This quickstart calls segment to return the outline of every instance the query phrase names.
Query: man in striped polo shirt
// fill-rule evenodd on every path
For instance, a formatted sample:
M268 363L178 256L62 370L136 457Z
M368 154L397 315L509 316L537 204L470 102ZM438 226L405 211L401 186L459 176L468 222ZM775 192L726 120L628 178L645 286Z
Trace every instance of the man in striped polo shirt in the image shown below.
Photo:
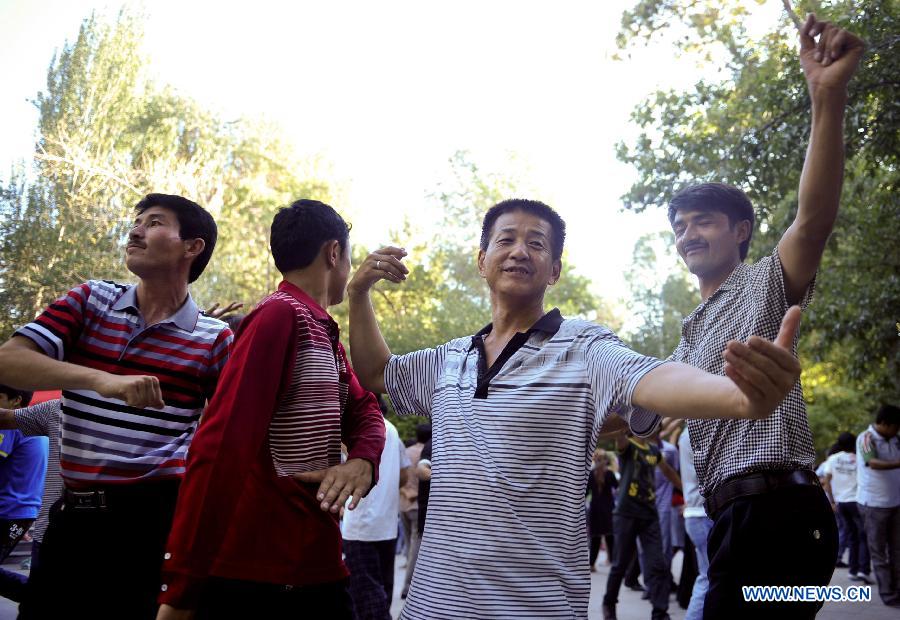
M240 618L352 620L346 581L348 573L341 557L340 510L350 495L352 511L376 479L385 437L384 419L374 395L361 388L340 344L338 326L325 309L342 301L350 269L349 227L331 207L314 200L300 200L275 214L270 232L273 260L285 280L241 322L232 357L191 448L190 459L165 555L159 620L196 617L200 619ZM347 462L340 464L342 440L349 449Z
M176 195L150 194L136 205L134 225L129 234L125 260L127 268L139 279L135 286L93 280L75 287L0 347L0 381L26 389L63 389L60 467L66 486L61 507L53 513L42 545L40 566L32 574L26 599L19 608L21 618L153 618L164 542L168 533L189 444L207 400L211 397L230 350L232 335L224 323L201 314L187 287L201 275L213 252L218 231L211 215L196 203Z
M545 290L559 279L566 224L548 205L532 200L507 200L492 207L484 217L478 266L490 289L493 322L473 336L459 338L434 348L393 357L379 330L369 296L370 287L381 278L400 283L406 276L402 249L386 247L366 258L349 285L351 341L354 362L363 385L374 391L388 391L397 412L433 417L433 474L427 521L412 584L402 616L408 620L523 618L586 618L590 591L587 538L584 523L584 495L591 459L600 429L614 410L628 422L634 435L647 436L659 421L654 411L682 419L703 410L709 416L728 418L761 418L771 413L799 376L799 364L786 348L799 323L799 311L791 311L777 342L752 341L757 360L746 343L728 343L729 363L751 377L737 384L686 365L662 362L630 351L610 330L591 322L563 318L558 311L544 312ZM661 606L653 611L656 619L669 617Z

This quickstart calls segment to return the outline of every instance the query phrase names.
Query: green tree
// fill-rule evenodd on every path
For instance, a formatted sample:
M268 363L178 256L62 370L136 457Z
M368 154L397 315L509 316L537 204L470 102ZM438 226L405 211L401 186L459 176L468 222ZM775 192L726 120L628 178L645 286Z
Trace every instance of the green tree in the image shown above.
M330 188L312 175L297 173L308 168L277 137L276 129L247 121L226 122L166 86L155 85L146 78L146 60L140 52L143 35L143 16L124 10L112 21L94 15L83 21L75 42L66 44L50 63L46 87L34 100L39 112L33 174L20 165L0 187L0 304L6 311L0 319L0 339L31 318L55 297L86 278L129 279L123 263L123 243L132 219L131 207L144 195L153 191L186 195L209 209L217 219L220 243L204 276L192 288L201 306L221 299L256 300L277 282L268 250L268 225L275 210L298 196L329 199Z
M618 157L636 168L639 178L623 198L626 207L638 210L662 205L683 184L711 180L733 183L747 192L757 209L758 223L750 259L769 253L796 213L797 189L809 132L810 102L797 57L797 32L787 14L762 37L751 41L744 18L760 1L641 0L623 16L619 42L623 52L650 39L668 35L684 57L705 64L717 58L724 77L701 80L687 92L659 91L634 111L632 118L641 131L636 140L618 145ZM810 381L806 387L811 423L820 449L832 441L834 430L859 430L860 419L881 400L900 400L900 341L895 324L900 316L900 251L900 205L898 161L900 134L900 83L896 76L900 6L896 1L837 1L817 3L800 2L797 11L816 9L820 16L844 26L870 42L859 72L850 85L846 125L847 163L841 212L820 269L815 301L805 316L800 350L809 372L825 370L826 382Z
M674 252L674 241L671 233L662 232L641 237L635 244L632 266L627 276L632 294L630 308L642 318L642 324L632 333L627 335L626 340L630 346L641 353L663 359L672 354L681 337L682 318L694 310L700 302L700 296L695 281ZM660 283L659 268L660 263L678 265L676 271L667 274Z

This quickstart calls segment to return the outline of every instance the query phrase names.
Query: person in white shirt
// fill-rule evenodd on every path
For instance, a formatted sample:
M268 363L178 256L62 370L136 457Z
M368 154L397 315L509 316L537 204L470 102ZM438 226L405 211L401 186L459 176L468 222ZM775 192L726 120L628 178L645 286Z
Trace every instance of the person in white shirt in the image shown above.
M900 437L900 408L892 405L882 405L876 414L874 423L857 438L857 503L864 520L868 547L882 600L887 606L900 607Z
M694 546L697 558L698 574L694 584L689 605L686 611L685 620L702 620L705 597L709 587L708 572L709 562L707 541L714 522L705 514L704 499L699 490L688 430L686 426L678 440L678 444L683 495L685 500L684 509L685 529Z
M862 517L857 504L857 469L856 436L847 431L839 435L836 445L837 451L824 462L824 488L836 513L840 515L845 524L849 549L849 574L851 580L870 583L870 559Z
M411 464L404 446L394 425L385 419L385 445L381 456L378 484L360 501L355 510L344 512L343 533L345 562L350 572L349 589L356 620L390 620L390 609L394 584L394 562L399 521L400 489L405 484ZM383 400L379 399L384 410Z

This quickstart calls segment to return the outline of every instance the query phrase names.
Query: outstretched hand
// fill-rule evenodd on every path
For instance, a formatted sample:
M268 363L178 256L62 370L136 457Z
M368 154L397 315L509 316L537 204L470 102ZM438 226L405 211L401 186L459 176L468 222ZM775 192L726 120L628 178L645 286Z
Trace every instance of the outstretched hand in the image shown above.
M742 417L753 419L761 419L769 416L788 394L799 378L801 369L799 361L792 351L792 345L799 327L801 311L797 305L788 310L783 319L780 330L774 342L753 335L746 343L731 341L727 343L723 356L725 360L725 373L738 387L742 397L738 403L738 411Z
M843 90L857 69L865 47L865 42L855 35L828 22L819 21L814 14L810 14L800 28L800 59L811 94L815 94L818 89L835 90Z
M223 308L219 308L220 304L217 302L204 311L206 315L216 319L219 319L240 309L243 307L243 303L237 302L232 302Z

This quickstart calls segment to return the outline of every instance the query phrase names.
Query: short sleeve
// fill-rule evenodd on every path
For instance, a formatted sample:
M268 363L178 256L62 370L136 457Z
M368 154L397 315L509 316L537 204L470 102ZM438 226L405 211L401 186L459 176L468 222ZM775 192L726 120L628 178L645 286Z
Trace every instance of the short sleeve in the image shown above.
M47 355L59 361L65 361L69 349L79 338L83 328L91 290L90 283L85 283L74 288L51 304L31 322L15 331L15 335L25 337L32 341Z
M386 390L397 413L401 415L417 415L430 417L434 392L443 371L448 343L437 348L420 350L403 355L392 355L385 368L384 381Z
M878 457L875 443L870 431L866 431L860 435L858 442L859 450L859 454L864 463L868 465L871 460Z
M27 407L14 410L14 415L17 426L24 436L51 436L51 429L53 428L54 418L58 418L61 413L59 400L52 400Z
M827 458L825 462L822 465L822 471L823 475L833 475L833 456Z
M783 267L777 247L770 255L761 259L751 267L749 285L755 325L754 334L771 340L776 336L782 320L789 307L785 288ZM804 312L812 300L816 282L814 278L810 283L798 304Z
M207 378L204 389L207 400L211 400L217 386L219 377L230 355L234 342L234 336L230 329L226 327L219 332L213 345L210 355L210 360Z
M597 326L585 345L585 359L598 419L602 420L611 412L615 412L628 422L630 430L637 436L648 436L655 428L660 418L658 414L633 405L632 400L633 393L641 378L664 362L655 358L642 355L630 349L610 330Z

